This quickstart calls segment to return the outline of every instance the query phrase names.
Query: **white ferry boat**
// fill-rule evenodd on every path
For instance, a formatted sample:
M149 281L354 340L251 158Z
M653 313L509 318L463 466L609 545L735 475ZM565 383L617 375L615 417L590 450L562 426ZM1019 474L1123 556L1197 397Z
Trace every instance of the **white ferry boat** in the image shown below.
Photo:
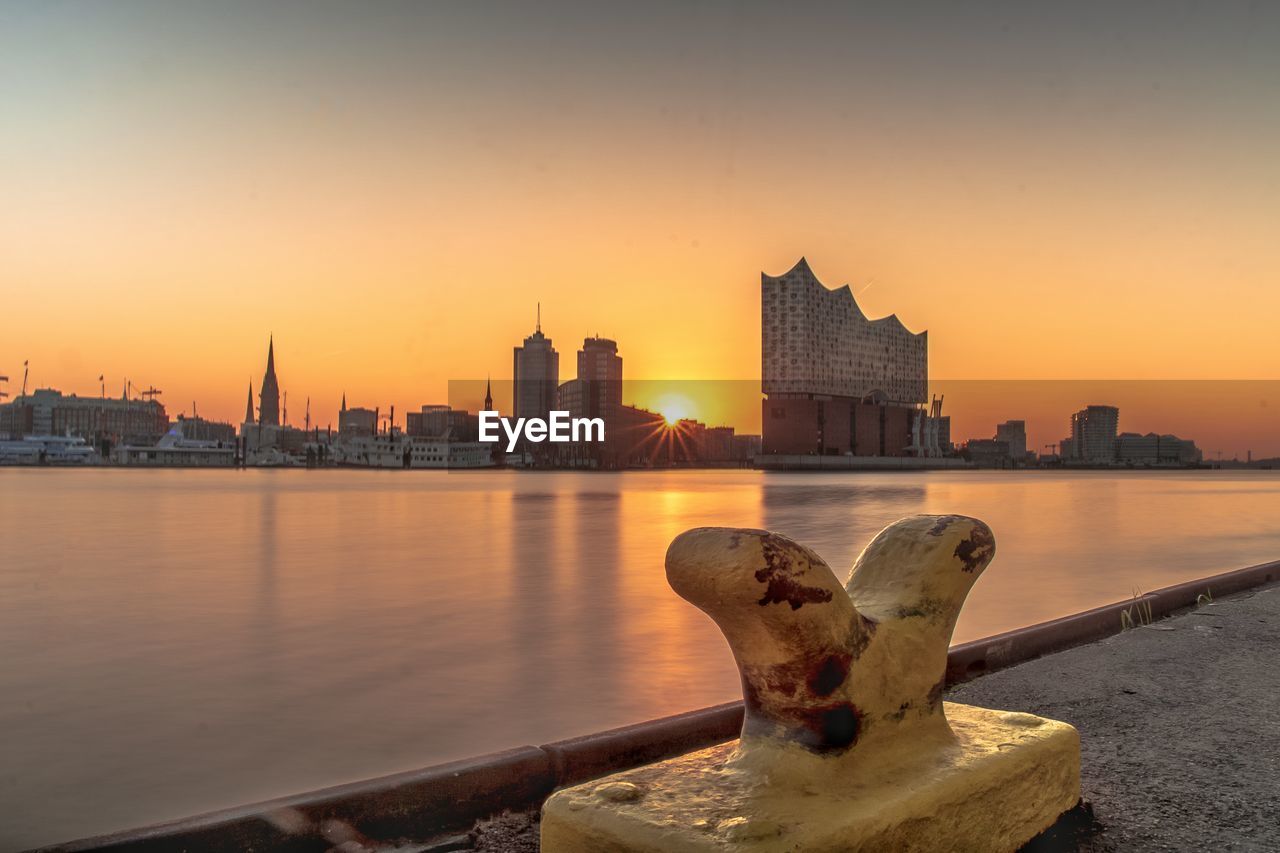
M333 446L331 451L338 466L388 469L448 469L493 467L492 444L479 442L458 442L426 437L410 436L396 433L354 437Z
M167 433L153 446L123 445L112 452L113 461L120 465L158 467L229 467L235 464L235 449L233 445L216 441L189 439L183 436L181 423L172 426Z
M70 436L29 435L20 439L0 440L0 464L19 465L42 465L75 466L99 464L100 458L97 453L83 438Z

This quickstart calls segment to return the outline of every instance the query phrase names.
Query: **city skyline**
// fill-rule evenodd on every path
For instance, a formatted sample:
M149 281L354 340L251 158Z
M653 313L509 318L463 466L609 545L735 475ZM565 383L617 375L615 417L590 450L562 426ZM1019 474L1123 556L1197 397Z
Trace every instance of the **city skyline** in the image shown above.
M1123 411L1121 430L1140 434L1173 432L1200 441L1206 460L1280 457L1280 380L1146 380L1116 379L974 380L929 378L929 396L945 398L944 414L951 418L953 441L987 438L998 421L1014 419L1026 422L1028 449L1037 453L1053 452L1061 438L1071 434L1071 413L1084 406L1118 404ZM621 384L621 401L664 415L670 423L680 418L734 427L741 433L761 434L761 380L651 379L626 378ZM310 406L312 428L338 428L338 415L351 395L351 405L381 410L384 423L395 408L399 426L418 407L444 404L475 413L491 393L499 410L512 410L512 379L489 376L482 379L449 379L445 394L408 394L407 399L377 400L362 389L339 389L339 407L331 412L315 402L330 396L327 388L319 394L295 393L292 415L287 408L288 383L277 384L279 422L301 427L298 405ZM236 425L246 418L209 411L203 402L188 408L180 399L131 380L121 380L132 386L135 399L170 399L170 417L199 415ZM275 378L275 336L269 333L265 355L259 358L258 379L249 379L250 402L259 400L265 375ZM0 374L0 390L8 393L5 403L20 395L22 370L15 374ZM92 400L105 392L109 382L96 377L97 391L61 388L57 390ZM28 378L28 393L47 384ZM583 338L584 345L603 339L597 334ZM561 374L560 386L575 378ZM629 342L621 341L618 352L627 350ZM540 335L540 323L535 323L535 336ZM256 406L253 420L261 419Z

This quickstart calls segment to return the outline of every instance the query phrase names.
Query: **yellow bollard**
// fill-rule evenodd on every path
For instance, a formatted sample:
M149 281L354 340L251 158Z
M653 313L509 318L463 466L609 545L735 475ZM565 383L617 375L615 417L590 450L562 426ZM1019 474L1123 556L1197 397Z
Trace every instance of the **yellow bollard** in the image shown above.
M541 833L543 853L723 851L1015 851L1079 800L1079 739L1072 726L1023 713L995 711L941 701L948 646L962 604L974 582L995 554L989 527L975 519L952 515L907 517L883 530L860 555L844 588L817 554L782 536L757 529L698 528L678 536L667 551L667 576L673 590L711 616L727 638L741 674L746 712L740 740L558 791L544 804Z

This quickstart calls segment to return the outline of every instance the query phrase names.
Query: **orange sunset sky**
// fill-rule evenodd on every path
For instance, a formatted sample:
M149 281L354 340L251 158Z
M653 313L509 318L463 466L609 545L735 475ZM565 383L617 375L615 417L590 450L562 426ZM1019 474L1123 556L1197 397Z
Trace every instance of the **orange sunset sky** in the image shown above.
M0 371L15 394L28 358L32 385L97 395L99 373L115 395L125 380L161 388L167 409L239 421L249 381L260 382L269 333L294 422L310 396L314 423L335 423L339 400L402 411L449 398L448 381L511 377L512 346L532 331L537 301L568 380L584 335L616 338L630 379L752 380L760 375L759 272L783 273L803 254L828 287L849 283L869 316L897 313L911 330L929 329L931 376L946 379L1278 379L1280 297L1280 15L1263 6L1006 4L782 5L409 4L116 2L0 5ZM1246 441L1189 404L1148 423L1122 417L1122 429L1182 431L1229 452L1276 447L1278 399L1268 383L1245 390L1233 417L1251 420ZM1044 419L1033 446L1062 437L1070 409L1106 398L965 402L952 392L958 438L989 434L996 419ZM758 411L747 406L736 425L758 430Z

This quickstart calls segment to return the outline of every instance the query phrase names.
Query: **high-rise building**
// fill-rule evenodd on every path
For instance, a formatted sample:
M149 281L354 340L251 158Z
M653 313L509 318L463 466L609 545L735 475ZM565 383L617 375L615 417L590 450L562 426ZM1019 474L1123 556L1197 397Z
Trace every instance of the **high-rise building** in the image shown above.
M1118 407L1103 405L1091 405L1071 415L1071 435L1069 441L1064 439L1062 456L1064 460L1096 464L1112 464L1116 458L1116 445L1118 426Z
M548 418L556 403L559 374L558 354L551 342L541 331L539 305L538 322L534 333L524 339L523 345L514 348L513 382L513 417L518 418Z
M873 397L879 401L903 404L924 404L927 393L927 332L911 333L895 315L870 321L859 307L848 285L832 291L817 280L804 257L789 271L777 277L761 273L761 300L763 392L767 394L825 395L858 399Z
M269 347L266 370L261 387L258 417L258 424L265 426L277 426L281 424L280 413L280 395L274 362L273 336L269 341Z
M621 405L623 366L623 360L617 353L617 344L613 340L597 337L584 339L583 348L577 353L577 378L582 385L583 405L581 416L603 418L610 423Z

